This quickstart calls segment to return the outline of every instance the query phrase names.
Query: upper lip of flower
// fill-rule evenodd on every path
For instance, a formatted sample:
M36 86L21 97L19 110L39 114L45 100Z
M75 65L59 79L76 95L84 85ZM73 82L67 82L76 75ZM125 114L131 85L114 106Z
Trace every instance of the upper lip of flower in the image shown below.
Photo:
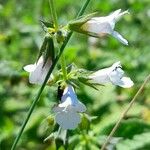
M62 107L64 107L65 108L69 106L70 106L78 112L84 112L86 109L84 105L79 101L75 93L74 88L70 85L68 85L65 89L61 99L61 103L57 106Z

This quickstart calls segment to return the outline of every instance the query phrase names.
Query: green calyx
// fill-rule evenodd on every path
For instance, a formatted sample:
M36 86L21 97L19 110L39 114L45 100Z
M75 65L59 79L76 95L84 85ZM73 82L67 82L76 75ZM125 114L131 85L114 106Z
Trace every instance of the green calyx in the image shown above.
M75 20L71 21L68 23L68 27L70 30L82 33L86 33L86 30L83 30L82 27L83 25L97 14L97 12L94 13L93 13L86 15L82 16L79 18Z

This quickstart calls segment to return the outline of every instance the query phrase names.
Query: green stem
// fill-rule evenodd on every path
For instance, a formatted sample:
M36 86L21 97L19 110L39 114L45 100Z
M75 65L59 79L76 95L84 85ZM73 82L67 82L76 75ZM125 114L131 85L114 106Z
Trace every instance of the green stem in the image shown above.
M54 0L49 0L50 8L53 19L55 27L56 32L58 29L57 15L54 3Z
M46 77L41 87L38 92L38 93L30 107L30 108L24 121L18 134L11 148L11 150L15 150L21 136L26 126L26 124L27 124L34 109L44 89L49 78L49 77L54 69L65 48L67 44L71 37L72 33L73 32L70 32L67 37L60 49L59 55L56 57L46 76ZM84 4L79 13L77 16L77 17L82 16L84 12L90 1L91 0L86 0L85 4Z
M64 54L62 54L60 60L61 58L61 67L64 78L65 82L67 79L67 75L66 64Z
M104 144L102 145L101 150L105 150L107 145L118 128L121 122L128 112L134 103L137 98L142 92L145 86L148 82L150 79L150 74L149 74L142 85L141 86L131 101L127 107L124 111L119 119L110 133L106 140Z

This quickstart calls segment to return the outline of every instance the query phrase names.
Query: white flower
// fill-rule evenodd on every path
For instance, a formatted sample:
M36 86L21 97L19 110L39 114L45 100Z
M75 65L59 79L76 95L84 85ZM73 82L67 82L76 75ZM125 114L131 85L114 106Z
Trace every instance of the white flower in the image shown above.
M50 67L51 67L52 63L51 59L49 58L48 58L46 63L45 64L44 66L44 60L43 56L41 56L38 61L37 63L28 65L24 67L24 70L30 73L29 78L29 82L33 84L39 84L41 85L43 83L48 72ZM53 77L51 76L49 80Z
M120 41L121 42L126 45L128 45L128 41L124 38L116 31L114 31L115 25L115 24L120 18L122 16L125 14L130 13L127 11L121 12L121 9L115 11L114 12L107 16L103 17L94 17L89 20L81 26L81 30L83 30L83 31L88 33L89 35L97 37L101 37L101 36L106 34L110 34Z
M110 67L106 68L105 68L98 71L97 71L89 76L89 78L93 84L94 83L103 84L111 82L112 84L117 85L124 88L128 88L132 87L134 83L133 82L129 77L124 77L123 74L124 76L124 71L122 69L122 65L121 67L120 61L115 63Z
M63 95L61 99L61 103L57 106L54 107L53 110L56 114L55 118L57 123L64 129L75 129L77 127L81 120L80 118L80 114L78 113L82 112L85 112L86 110L86 106L78 100L78 99L72 86L70 85L68 85L64 90Z

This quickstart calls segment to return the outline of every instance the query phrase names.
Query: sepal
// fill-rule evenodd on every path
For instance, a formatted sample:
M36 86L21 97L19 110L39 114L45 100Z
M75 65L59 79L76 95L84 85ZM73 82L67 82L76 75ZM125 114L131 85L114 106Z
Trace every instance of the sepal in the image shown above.
M39 58L43 55L44 56L44 60L43 67L44 67L48 59L50 58L52 61L53 62L55 58L55 52L54 48L55 50L54 45L53 38L48 34L46 34L44 40L40 49L40 50L37 60L39 60Z
M90 87L96 89L94 90L98 90L99 89L95 86L99 84L96 84L90 83L88 78L86 78L78 77L79 82L80 82Z
M37 60L38 61L40 57L41 57L43 53L46 49L47 41L47 35L46 37L45 35L44 40L42 44L38 55Z
M82 34L83 30L79 28L81 27L81 26L96 15L98 13L96 12L94 13L93 13L82 16L79 18L68 23L68 28L73 31L81 32Z
M41 20L40 21L43 29L46 33L50 33L51 35L55 33L54 25L53 22L48 22Z
M54 48L55 50L54 45L53 38L50 36L48 36L47 39L47 44L45 58L45 62L43 63L46 63L47 59L50 57L52 61L53 62L55 58L55 52Z
M40 21L42 25L43 26L49 28L54 28L54 26L53 22L49 22L41 20Z

